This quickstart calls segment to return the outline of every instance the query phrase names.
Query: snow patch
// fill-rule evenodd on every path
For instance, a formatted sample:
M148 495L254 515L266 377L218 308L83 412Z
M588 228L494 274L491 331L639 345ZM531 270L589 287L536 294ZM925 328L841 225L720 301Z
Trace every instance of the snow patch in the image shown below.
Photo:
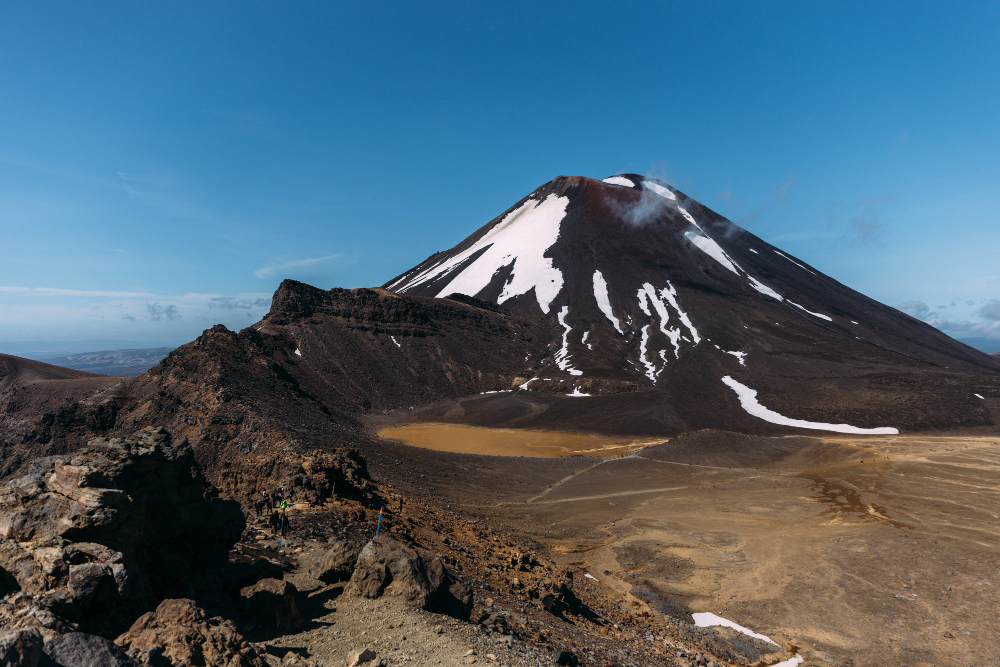
M833 321L831 317L820 313L813 312L798 304L790 300L786 301L791 305L815 317L823 319L827 321Z
M750 284L755 290L780 302L785 300L783 297L775 291L749 275L747 277Z
M558 315L559 324L564 327L561 349L555 354L555 361L560 369L576 376L582 375L582 371L572 368L569 359L568 345L569 343L569 335L573 328L566 323L565 319L569 311L569 306L563 306Z
M677 209L685 219L698 229L699 231L703 231L699 224L695 220L691 214L684 208L678 206Z
M529 389L528 385L533 381L539 379L538 377L534 377L519 385L520 389L528 391Z
M734 262L717 243L706 235L690 231L685 233L685 237L697 247L715 260L722 266L738 276L745 276L751 287L760 293L781 302L786 302L785 298L774 290L747 273L744 269ZM787 300L789 304L815 317L830 321L834 321L829 316L811 311L794 302ZM687 212L680 209L685 214Z
M702 234L690 231L685 233L685 237L701 250L718 262L722 266L736 275L740 277L740 272L728 256L714 240Z
M588 350L592 350L593 349L591 344L586 342L589 335L590 331L586 331L585 333L584 331L582 338L581 337L581 342L587 346Z
M647 180L644 180L642 184L644 188L653 192L659 196L669 200L677 201L676 195L669 189L655 182Z
M444 297L456 292L473 296L484 289L500 269L512 266L512 272L497 300L499 304L534 289L538 303L544 313L549 312L551 302L561 290L564 282L562 272L554 267L552 259L545 256L545 252L557 241L569 199L552 194L542 201L531 199L507 215L467 249L431 267L409 280L395 291L403 293L417 286L449 274L478 253L483 253L466 265L438 292L437 297Z
M632 181L624 177L620 176L614 176L603 179L604 184L605 183L633 188L635 185Z
M580 387L574 387L574 391L566 395L573 397L588 397L592 395L581 391Z
M749 252L751 252L759 255L758 251L757 251L753 249L749 249Z
M685 311L681 309L677 301L677 291L668 280L667 287L660 291L661 296L667 299L678 315L681 321L688 329L691 334L693 342L696 344L700 342L701 338L697 331L694 327L689 317Z
M860 324L857 321L851 320L851 323L856 325Z
M777 250L774 250L775 253L782 257L811 274L816 275L815 272L809 269L795 260L781 252Z
M599 270L595 270L593 277L594 291L596 302L601 311L611 322L619 333L624 334L623 330L617 317L614 315L611 307L607 283Z
M584 576L586 578L596 581L598 581L596 577L595 577L589 573L585 573Z
M710 612L702 612L692 614L693 619L697 627L704 627L717 626L728 627L746 635L756 638L774 645L780 648L779 644L767 636L759 633L754 632L743 626Z
M739 362L741 366L745 367L746 365L745 361L746 353L741 351L727 351L723 350L724 354L730 355L736 357Z
M299 348L296 348L294 352L294 354L300 357L302 356Z
M752 415L770 423L807 429L822 430L853 434L876 434L880 435L899 434L898 429L890 427L868 428L862 428L844 424L833 424L807 421L786 417L761 405L757 399L757 391L752 389L728 376L724 376L722 380L725 384L735 391L744 410Z
M977 393L972 394L981 400L985 400L985 398L981 395Z
M390 337L392 341L397 347L397 348L401 348L401 347L400 343L396 340L394 336L391 335Z
M645 374L650 380L655 382L656 378L656 370L654 365L646 359L649 336L648 330L650 325L648 325L643 326L641 331L640 354L640 359L646 368Z

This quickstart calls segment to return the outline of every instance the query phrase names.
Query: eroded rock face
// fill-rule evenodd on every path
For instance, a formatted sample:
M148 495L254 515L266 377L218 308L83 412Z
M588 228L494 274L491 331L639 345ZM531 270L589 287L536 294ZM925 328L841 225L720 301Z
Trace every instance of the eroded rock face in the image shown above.
M376 598L386 595L398 596L422 609L450 615L467 620L472 607L473 598L471 589L453 577L445 568L441 560L436 557L428 566L415 550L409 548L387 535L380 535L369 542L359 554L347 590L358 596Z
M252 646L239 634L231 621L215 617L210 618L190 599L171 599L162 601L154 612L149 612L140 617L127 632L117 638L116 642L137 662L147 667L185 667L189 665L210 665L214 667L265 667L265 663Z
M172 444L170 435L160 429L148 428L126 439L95 439L76 453L39 459L24 468L20 477L10 480L0 491L0 592L6 593L0 604L0 624L10 627L40 626L45 636L75 630L118 634L143 610L151 608L158 600L184 593L193 595L192 582L205 581L204 571L226 562L228 551L246 526L239 504L218 498L215 489L205 481L185 440Z

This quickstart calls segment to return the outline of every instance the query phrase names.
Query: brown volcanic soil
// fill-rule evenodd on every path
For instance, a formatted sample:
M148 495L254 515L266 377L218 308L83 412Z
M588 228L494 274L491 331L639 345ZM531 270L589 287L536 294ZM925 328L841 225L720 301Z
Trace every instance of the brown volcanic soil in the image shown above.
M1000 656L1000 626L992 615L1000 575L994 565L1000 541L1000 495L996 491L1000 462L1000 435L765 438L704 430L618 459L577 458L549 459L459 455L386 443L367 451L372 474L396 485L408 498L434 506L459 507L511 540L527 539L553 558L557 569L570 569L598 595L635 615L654 608L653 621L681 613L711 611L798 649L809 665L892 665L989 664ZM581 577L593 573L597 583Z

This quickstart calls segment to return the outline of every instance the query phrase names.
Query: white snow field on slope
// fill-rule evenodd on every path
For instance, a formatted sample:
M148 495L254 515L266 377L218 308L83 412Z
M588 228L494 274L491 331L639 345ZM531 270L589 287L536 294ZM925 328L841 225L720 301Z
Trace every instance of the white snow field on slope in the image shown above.
M593 277L595 299L601 311L611 322L619 333L624 333L618 318L614 315L611 307L607 283L599 270L595 270Z
M621 176L614 176L603 179L604 184L605 183L633 188L635 184L630 180Z
M799 428L828 431L851 434L894 435L899 433L898 429L892 427L862 428L844 424L833 424L808 421L786 417L761 405L757 399L757 391L752 389L728 376L724 376L722 380L725 384L735 391L744 410L754 416L771 423Z
M412 278L408 278L396 291L401 293L453 271L461 264L482 250L481 255L463 268L436 296L440 298L456 293L474 296L488 285L498 270L513 265L512 273L497 300L498 304L534 289L538 303L544 313L549 312L551 302L563 288L563 275L544 254L558 239L561 223L565 216L569 199L552 194L541 201L531 199L507 215L469 248L429 268Z
M676 195L669 189L655 182L647 180L644 180L642 184L645 189L649 190L666 199L676 201Z

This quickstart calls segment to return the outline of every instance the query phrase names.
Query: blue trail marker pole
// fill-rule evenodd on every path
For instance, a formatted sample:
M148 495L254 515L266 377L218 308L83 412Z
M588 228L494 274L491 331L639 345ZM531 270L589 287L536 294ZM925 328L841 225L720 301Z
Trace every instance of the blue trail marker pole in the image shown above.
M385 508L381 508L379 513L377 527L376 534L376 538L379 534L381 521L384 509Z

